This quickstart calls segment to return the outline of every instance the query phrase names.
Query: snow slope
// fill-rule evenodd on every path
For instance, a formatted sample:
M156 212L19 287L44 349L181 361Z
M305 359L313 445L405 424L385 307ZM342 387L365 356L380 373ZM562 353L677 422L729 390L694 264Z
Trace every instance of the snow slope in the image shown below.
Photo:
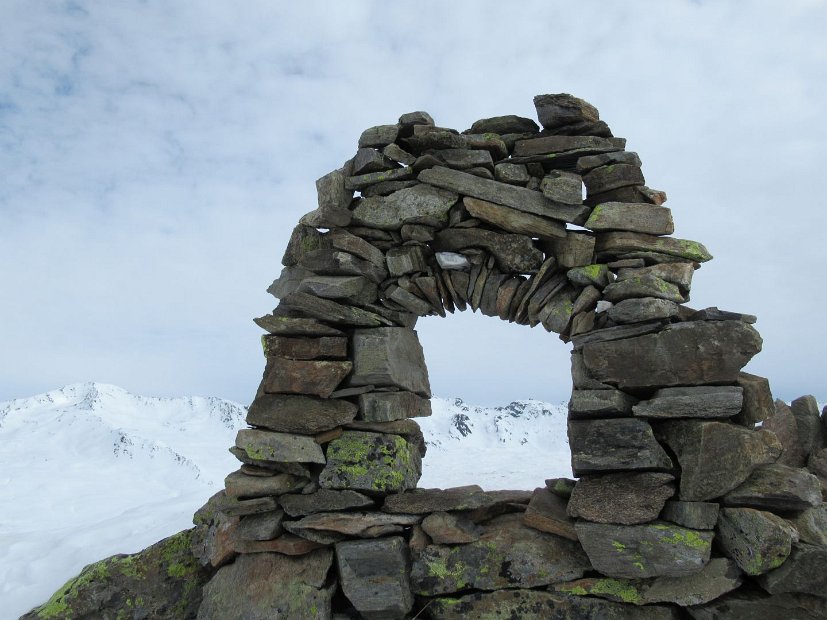
M0 504L0 620L13 619L42 602L85 565L114 554L135 552L166 536L191 526L192 513L223 485L223 478L240 465L226 449L233 444L237 429L244 427L244 406L216 398L159 398L136 396L116 386L88 383L68 386L37 396L0 403L0 485L4 490ZM533 488L549 477L570 475L565 406L527 400L489 409L467 405L461 400L434 399L432 417L418 419L429 446L419 487L445 487L477 483L486 489Z

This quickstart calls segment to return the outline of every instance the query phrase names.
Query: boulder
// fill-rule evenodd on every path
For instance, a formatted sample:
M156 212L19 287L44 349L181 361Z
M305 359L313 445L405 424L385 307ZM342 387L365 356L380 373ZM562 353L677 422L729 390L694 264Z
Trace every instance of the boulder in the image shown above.
M392 537L376 540L344 541L336 544L336 560L344 594L365 620L391 620L404 618L411 609L414 601L409 584L410 561L406 541L400 537Z
M343 432L341 437L330 442L327 448L327 463L319 478L319 486L328 489L347 489L377 493L385 493L398 492L415 487L421 473L421 458L418 450L401 436L350 430Z
M572 461L572 469L575 476L616 471L649 470L670 471L673 467L671 459L655 439L651 427L646 421L639 419L620 418L568 421L568 432Z
M358 141L359 148L372 147L382 147L395 142L399 132L399 125L380 125L369 128L363 131Z
M762 339L752 327L744 323L733 321L719 322L695 322L674 324L659 332L607 342L593 342L582 345L583 364L591 377L600 382L615 385L621 389L652 388L735 382L742 367L761 350ZM636 360L633 365L628 360Z
M665 501L674 495L673 475L664 473L645 472L641 473L620 473L595 476L585 476L579 479L571 495L568 505L569 516L599 523L610 523L630 525L648 522L657 518L663 508Z
M712 532L694 530L663 522L640 525L614 525L580 521L575 525L579 540L587 554L593 567L604 575L612 577L640 578L664 576L679 577L696 573L702 570L709 560L713 536Z
M765 430L753 431L731 424L709 421L680 420L665 422L657 427L657 437L668 446L676 456L681 467L680 499L687 501L707 501L724 495L744 482L756 467L774 462L780 453L780 445L773 434Z
M740 506L758 508L773 511L783 511L804 510L817 506L822 503L821 485L817 477L804 469L790 467L782 464L773 463L756 468L744 482L724 496L723 504L727 506Z
M384 327L372 329L357 329L352 332L352 349L353 371L348 380L350 386L373 385L379 387L395 387L413 392L425 398L430 398L430 387L422 348L414 330L400 327Z
M196 530L190 529L173 535L135 554L112 556L83 568L79 575L69 580L45 603L22 616L20 620L38 620L64 618L115 618L129 609L129 617L151 618L161 620L177 620L181 618L194 618L202 599L202 588L212 575L210 569L201 567L191 551Z
M246 420L249 425L267 428L279 432L311 435L340 426L355 419L358 410L357 406L347 401L338 399L321 399L302 395L268 394L258 394L248 410Z
M411 583L414 593L429 596L460 591L471 588L489 590L505 588L531 588L580 577L589 569L588 561L577 543L524 526L521 515L502 515L487 523L478 541L456 546L428 545L414 561L411 572Z
M649 418L726 418L734 416L741 411L743 400L743 391L741 387L733 386L697 386L693 387L683 387L663 388L657 391L650 399L639 403L633 407L634 415Z
M221 568L203 590L203 601L197 615L198 620L246 620L250 618L287 618L299 620L322 620L331 616L331 600L335 590L335 583L328 582L327 576L333 560L332 550L321 549L298 557L292 557L275 553L253 553L239 556L234 563Z
M753 576L765 573L782 565L790 554L792 543L798 540L797 532L788 522L774 514L749 508L725 508L720 509L717 526L717 540L724 553L735 561L744 572Z

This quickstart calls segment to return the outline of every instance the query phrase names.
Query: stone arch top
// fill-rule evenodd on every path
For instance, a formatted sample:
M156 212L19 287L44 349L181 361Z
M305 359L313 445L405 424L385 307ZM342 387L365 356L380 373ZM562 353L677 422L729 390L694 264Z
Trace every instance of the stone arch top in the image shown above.
M219 523L233 532L218 563L238 557L208 584L199 618L235 618L241 603L226 591L277 574L304 592L285 617L329 618L334 611L366 618L403 618L420 611L430 618L474 618L496 611L507 617L641 617L623 605L643 605L652 618L674 618L675 606L704 606L752 578L767 595L813 598L812 609L822 609L823 579L797 581L808 566L827 566L827 548L793 545L802 537L776 513L790 507L777 498L779 487L798 512L822 503L817 479L803 470L775 464L784 447L771 431L753 428L774 410L767 380L740 372L762 346L751 315L687 307L694 271L712 256L701 243L677 238L665 193L646 187L638 154L628 151L589 103L567 94L535 96L538 120L509 115L479 120L463 132L437 126L426 112L403 114L397 123L365 129L352 159L317 181L318 208L304 216L291 234L280 277L267 289L281 301L273 313L255 320L262 329L267 367L232 451L244 465L227 477L224 495L215 500ZM468 309L555 333L573 346L569 434L575 480L552 481L533 492L485 492L479 487L443 490L416 490L426 446L414 417L430 415L430 388L423 352L414 329L418 317ZM289 596L272 592L256 600L270 612Z

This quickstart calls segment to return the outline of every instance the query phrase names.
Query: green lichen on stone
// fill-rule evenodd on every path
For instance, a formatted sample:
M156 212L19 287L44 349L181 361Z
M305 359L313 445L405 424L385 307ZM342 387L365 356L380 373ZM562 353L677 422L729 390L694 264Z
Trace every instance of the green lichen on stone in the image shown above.
M43 605L35 610L36 617L46 620L62 617L70 611L70 604L81 595L82 589L94 583L106 580L109 576L108 560L104 560L83 568L80 574L67 582Z
M625 544L624 544L617 540L613 540L612 545L615 550L619 552L625 552L626 548Z
M616 579L602 579L595 582L590 594L603 595L617 599L625 603L639 604L641 601L641 594L634 585L627 581Z
M585 596L589 594L587 590L581 586L575 586L571 587L566 587L562 588L565 592L574 595L581 596Z
M654 528L669 533L668 535L664 534L661 538L661 542L674 545L682 545L694 549L706 549L711 545L711 541L707 540L694 531L667 525L655 525Z

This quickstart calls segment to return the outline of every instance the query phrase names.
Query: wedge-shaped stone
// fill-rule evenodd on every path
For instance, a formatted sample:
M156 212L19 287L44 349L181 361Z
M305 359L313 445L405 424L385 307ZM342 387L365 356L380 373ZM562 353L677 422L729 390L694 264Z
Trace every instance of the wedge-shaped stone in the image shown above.
M583 181L590 195L600 194L623 187L637 185L645 185L645 180L640 168L629 164L610 164L605 166L601 166L593 169L583 177Z
M284 528L296 535L324 544L331 544L349 538L373 538L404 533L404 529L420 522L423 517L416 515L396 515L374 512L328 512L312 514L304 517L297 521L284 521Z
M430 400L422 398L411 392L403 391L395 392L372 392L360 395L358 401L359 419L367 421L380 422L386 422L413 417L431 416L431 407Z
M521 515L503 515L495 518L486 524L479 541L456 546L429 545L414 561L411 573L411 585L414 593L429 596L471 589L491 590L509 587L527 588L543 586L557 581L573 579L582 576L589 567L587 559L576 542L541 532L523 525Z
M575 476L616 471L651 470L668 471L672 470L672 461L655 439L650 425L645 420L621 418L617 419L577 420L568 422L568 433L572 459L572 469Z
M691 502L674 500L672 501L667 501L661 514L662 518L688 528L697 529L710 530L714 528L717 521L719 510L719 504L714 502Z
M316 275L311 271L298 265L291 267L285 267L278 278L267 288L267 292L273 295L275 298L280 299L289 294L297 290L301 283L304 279Z
M691 262L675 262L671 263L655 264L647 267L619 268L617 272L617 280L622 281L627 279L649 275L654 276L670 283L677 285L682 295L686 296L689 292L691 288L692 277L694 273L694 264Z
M304 360L293 360L285 358L269 357L262 385L263 391L267 393L305 394L319 396L327 398L349 373L353 365L350 361Z
M300 258L299 266L321 275L348 275L363 276L375 283L383 281L387 276L387 271L371 262L357 257L349 253L333 249L318 249L306 253Z
M666 606L653 605L644 607L636 607L597 598L532 590L500 590L492 592L479 592L456 597L431 599L428 609L429 616L436 620L465 620L473 618L544 620L550 619L639 620L677 620L677 612Z
M554 160L553 155L563 155L571 153L573 162L582 156L617 151L621 151L625 145L625 139L619 138L606 138L591 136L572 136L557 135L516 141L512 154L514 158L520 158L547 155L549 160Z
M820 505L822 501L821 485L817 477L806 470L775 463L756 468L742 484L728 493L723 500L723 505L750 507L775 511L784 511L803 510Z
M407 274L427 271L426 247L418 245L411 245L392 248L388 251L386 257L389 273L392 277L396 277Z
M379 268L385 268L385 260L383 252L366 240L349 232L344 229L338 228L332 230L325 235L325 239L334 248L354 255L370 262Z
M668 237L661 237L631 232L609 232L598 235L597 245L596 249L599 255L603 254L613 256L637 252L656 252L701 263L711 260L712 256L703 245L698 242Z
M469 197L463 197L463 205L471 216L494 225L506 231L518 234L549 239L565 237L565 225L556 220L549 219L483 200Z
M743 400L743 391L741 387L735 386L698 386L694 387L683 387L663 388L657 391L649 400L643 401L633 407L634 415L649 418L726 418L734 416L741 411Z
M336 399L320 399L302 395L259 394L249 407L246 419L248 424L281 432L311 435L335 428L354 420L358 410L357 406L348 401Z
M252 459L264 461L325 464L325 458L320 446L310 437L301 435L281 433L252 429L240 429L237 435L235 445L246 452Z
M407 290L395 285L390 285L385 292L385 297L390 300L398 304L408 311L418 316L425 316L432 313L433 309L429 303Z
M320 298L314 295L299 292L295 292L286 296L281 300L281 304L291 310L299 311L312 317L336 324L354 326L371 327L392 324L390 321L372 312L351 306Z
M621 389L685 386L715 383L735 383L739 372L761 348L762 341L757 331L747 324L735 321L719 322L694 322L674 324L659 332L610 342L593 342L582 346L584 366L594 380L615 385ZM636 360L633 365L628 360Z
M405 618L415 602L409 585L410 562L408 549L404 537L391 537L378 540L352 541L341 542L336 545L337 566L344 593L362 617L368 620L393 620Z
M414 488L421 474L421 458L416 448L401 436L357 431L345 431L341 437L330 442L327 449L327 463L319 478L319 483L322 488L333 489L348 489L360 491L392 493Z
M255 553L239 556L235 562L220 569L203 589L203 600L198 611L198 620L247 620L251 618L287 618L298 620L320 620L331 616L331 601L336 588L334 583L328 586L327 576L333 561L333 551L325 549L320 549L299 557L292 557L276 553Z
M607 202L599 204L593 209L589 218L584 226L589 229L597 232L612 231L628 231L656 235L671 235L674 231L674 224L672 219L671 210L665 207L644 203L633 203Z
M307 293L313 294L319 297L359 305L363 305L375 302L378 298L378 289L375 283L362 276L310 276L303 279L296 290Z
M797 532L787 521L771 513L748 508L722 508L718 517L717 530L717 540L724 553L735 561L746 574L755 576L769 571L781 565L790 554L793 542L798 540Z
M781 452L781 446L773 433L764 430L753 431L731 424L709 421L682 420L666 422L657 427L658 438L668 446L676 456L681 466L680 499L687 501L707 501L724 495L744 482L756 467L774 462Z
M305 318L298 318L270 315L265 316L254 319L255 323L270 333L281 336L304 337L338 336L345 335L342 331L327 325L315 319Z
M538 270L543 261L543 253L534 246L530 237L524 235L504 234L477 228L450 228L438 232L435 238L434 248L439 251L458 251L470 248L481 248L495 256L498 269L504 273L519 273Z
M360 175L373 172L379 172L393 169L399 167L396 163L374 148L359 148L353 160L353 164L352 175Z
M340 490L320 489L311 494L289 494L279 497L279 503L287 514L293 517L304 516L321 512L349 510L355 508L368 508L374 506L374 501L361 493L349 490Z
M482 167L493 171L494 165L491 154L488 150L470 149L458 148L460 149L445 149L429 151L428 154L434 157L443 165L450 168L462 170L478 167Z
M580 477L575 487L568 504L568 512L569 516L599 523L610 523L630 525L648 522L657 518L663 508L665 501L674 495L673 475L664 473L644 472L642 473L622 473Z
M353 210L354 223L384 230L399 230L403 224L423 224L440 227L447 225L449 209L457 202L458 197L456 193L425 184L403 189L383 197L374 197L362 200Z
M607 316L617 324L629 324L668 319L679 314L679 306L673 301L651 297L623 299L607 310Z
M353 386L371 385L378 386L393 386L430 398L430 387L422 348L414 330L405 328L354 329L352 339L353 371L348 383Z
M523 516L523 522L526 526L573 540L577 540L577 535L574 526L574 521L567 513L567 499L551 492L546 488L536 488Z
M324 337L315 338L273 335L264 335L261 340L266 358L272 356L293 359L307 360L323 358L332 359L342 359L347 357L347 338L343 335L339 337Z
M657 298L679 303L685 301L677 286L652 275L645 275L626 279L609 284L603 291L603 295L606 300L612 302L619 302L626 299L635 298Z
M808 544L796 544L786 561L778 568L760 576L758 580L761 586L770 594L793 593L808 594L827 599L827 573L824 569L827 564L827 548Z
M505 184L492 180L484 179L468 173L437 166L423 171L418 176L419 180L425 183L461 194L513 208L528 213L566 222L584 223L590 209L582 205L574 206L554 203L538 192L518 186Z
M713 536L712 532L694 530L663 522L641 525L612 525L580 521L575 525L578 537L594 568L604 575L612 577L641 578L666 576L679 577L700 572L709 560Z
M638 402L636 398L619 390L574 390L568 406L569 418L574 419L619 417L631 415L633 406Z
M629 164L634 166L641 167L642 163L637 153L625 151L616 151L618 152L606 153L597 155L581 157L577 161L576 169L581 175L597 167L612 164Z

